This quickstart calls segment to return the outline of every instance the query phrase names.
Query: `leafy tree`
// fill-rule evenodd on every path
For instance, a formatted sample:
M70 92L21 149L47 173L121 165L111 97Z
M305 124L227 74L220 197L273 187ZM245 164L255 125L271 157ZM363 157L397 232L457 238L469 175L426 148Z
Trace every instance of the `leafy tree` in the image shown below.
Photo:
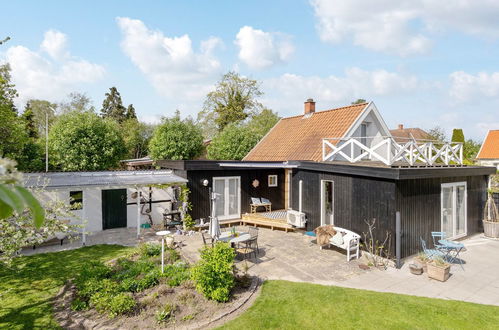
M244 120L252 114L260 112L262 105L255 99L263 94L260 90L259 83L255 80L240 76L238 73L232 71L225 74L218 83L214 91L208 93L204 103L203 110L198 118L199 122L205 122L213 119L219 131L223 130L226 126L232 123L237 123Z
M199 156L203 150L203 136L200 128L189 118L181 120L178 110L172 118L163 118L162 123L156 127L149 145L149 153L153 160L163 159L178 160L193 159Z
M95 112L95 109L92 103L91 99L84 94L76 92L73 92L68 95L68 100L59 104L57 107L59 114L66 114L72 112Z
M17 113L17 109L14 104L14 100L18 95L16 88L15 90L15 85L11 83L11 75L10 73L11 69L9 64L0 65L0 104L9 107L13 112Z
M126 109L123 105L122 101L121 96L116 87L111 87L109 92L105 94L105 98L102 105L101 114L103 118L112 118L120 123L126 119Z
M469 161L473 161L476 157L480 149L481 145L480 143L475 141L471 139L469 139L464 142L463 147L463 157Z
M96 114L88 111L84 112L74 111L60 116L54 124L49 134L49 144L52 157L56 165L65 171L96 170L105 170L117 167L119 161L124 155L126 151L122 135L119 127L117 123L111 120L107 120L100 117Z
M125 115L126 119L137 119L137 117L135 109L133 105L134 104L130 104L127 108Z
M48 118L49 129L55 120L56 114L57 104L44 100L33 99L28 101L30 108L33 114L33 118L34 124L36 128L38 136L42 137L45 133L46 122Z
M247 125L249 129L256 133L256 134L261 136L265 136L270 129L276 125L280 118L276 113L269 109L265 108L260 113L253 116L251 118Z
M228 126L213 139L207 149L207 155L209 159L222 160L241 160L258 142L262 138L261 134L257 133L246 125L232 124Z
M464 134L462 129L454 129L453 132L451 141L453 142L457 142L464 143L465 141Z
M148 150L148 145L151 139L154 130L154 126L143 123L134 118L132 118L124 121L121 125L122 131L127 133L123 136L127 153L126 158L139 158L147 156Z
M430 140L432 140L440 142L445 142L447 139L445 132L442 127L438 126L436 126L428 130L427 131L428 135Z
M355 101L350 103L352 104L352 105L365 103L368 102L364 99L360 98Z
M36 138L38 137L38 133L34 120L34 114L32 110L29 102L28 102L25 107L22 117L25 123L25 126L28 137L32 138Z

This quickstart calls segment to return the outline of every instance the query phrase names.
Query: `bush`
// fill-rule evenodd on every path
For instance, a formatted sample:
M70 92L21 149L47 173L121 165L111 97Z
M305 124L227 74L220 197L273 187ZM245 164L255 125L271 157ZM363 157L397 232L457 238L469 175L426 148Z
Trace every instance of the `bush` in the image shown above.
M183 262L177 262L176 264L170 265L165 266L163 276L167 278L167 284L172 287L178 286L190 278L190 274L188 266Z
M98 292L91 297L90 304L98 311L102 313L107 312L110 317L114 317L118 315L128 313L136 306L136 302L130 294L124 293L119 293L114 295L106 292Z
M228 244L219 242L213 248L209 247L205 247L201 252L201 259L193 269L192 273L192 277L196 284L196 289L203 294L206 298L221 302L229 301L230 291L234 285L234 262L235 252Z
M75 311L79 311L84 310L88 308L88 302L79 298L77 298L71 302L71 309Z
M139 251L140 255L147 257L157 256L161 254L161 246L160 244L146 243L139 246Z

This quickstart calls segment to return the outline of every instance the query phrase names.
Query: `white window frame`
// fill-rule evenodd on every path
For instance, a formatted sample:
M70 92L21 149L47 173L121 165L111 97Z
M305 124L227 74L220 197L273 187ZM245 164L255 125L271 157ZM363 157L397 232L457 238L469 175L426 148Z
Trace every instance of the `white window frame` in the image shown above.
M241 177L239 176L228 176L226 177L213 177L212 180L213 190L214 188L215 180L225 180L226 183L224 189L224 196L226 203L225 203L224 207L224 211L225 215L221 216L218 216L219 220L222 220L237 219L241 217ZM230 179L237 179L238 184L237 191L237 214L226 214L228 213L229 205L227 201L229 199L225 198L226 197L228 197L229 185L227 184L229 180Z
M268 187L278 187L278 175L268 175ZM272 183L272 180L274 180L274 183Z
M444 217L443 210L443 202L444 204L443 195L443 188L447 188L452 187L452 198L453 220L452 218L453 224L453 232L455 232L457 217L456 211L457 209L457 186L464 186L465 189L464 194L464 233L455 236L447 237L447 239L455 239L467 236L467 182L462 182L441 183L441 206L441 231L443 231L443 221Z
M324 198L325 192L324 190L325 182L331 182L332 184L332 218L331 225L334 225L335 214L334 199L334 189L335 185L333 180L321 180L320 183L321 187L320 188L320 193L321 191L320 197L321 209L320 207L321 217L320 215L321 221L321 226L325 225L324 213L325 209Z

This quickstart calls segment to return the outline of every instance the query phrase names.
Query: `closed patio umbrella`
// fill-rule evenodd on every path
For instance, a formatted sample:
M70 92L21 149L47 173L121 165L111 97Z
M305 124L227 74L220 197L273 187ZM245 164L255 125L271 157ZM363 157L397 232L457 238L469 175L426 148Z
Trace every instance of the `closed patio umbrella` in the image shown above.
M211 201L212 205L211 220L209 226L209 233L211 237L215 240L217 240L221 234L219 221L217 216L216 215L216 204L217 194L212 192L211 197Z

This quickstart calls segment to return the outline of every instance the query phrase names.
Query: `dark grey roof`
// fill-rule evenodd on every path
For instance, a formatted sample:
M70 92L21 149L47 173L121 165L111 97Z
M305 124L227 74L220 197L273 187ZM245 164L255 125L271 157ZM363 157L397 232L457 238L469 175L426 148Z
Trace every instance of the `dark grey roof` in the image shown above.
M128 186L143 185L160 184L183 183L187 182L187 180L176 175L170 170L148 170L143 171L111 171L89 172L59 172L37 173L28 173L24 174L24 182L27 187L40 187L55 188L85 186Z

